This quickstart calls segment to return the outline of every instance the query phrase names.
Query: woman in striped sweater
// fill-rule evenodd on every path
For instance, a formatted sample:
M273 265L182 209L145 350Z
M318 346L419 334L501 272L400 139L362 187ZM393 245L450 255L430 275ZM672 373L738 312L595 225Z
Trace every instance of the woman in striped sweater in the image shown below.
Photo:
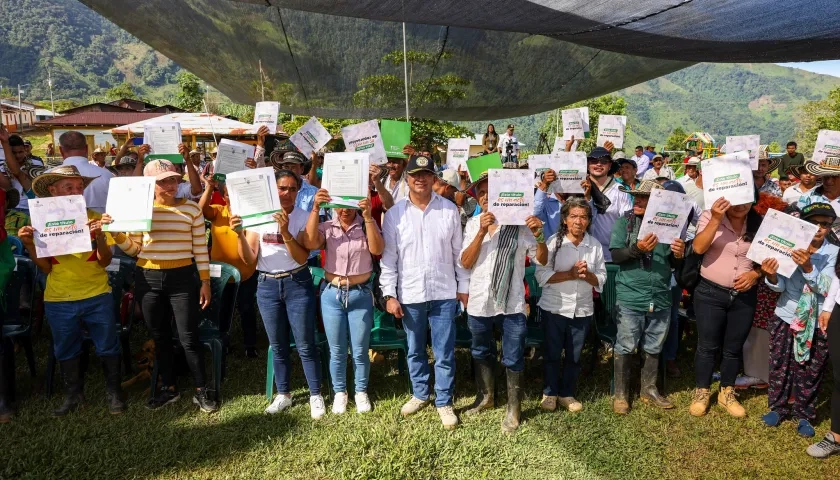
M203 411L209 413L219 410L217 404L205 388L206 380L202 346L199 339L200 308L205 309L210 303L209 259L206 242L204 217L198 205L193 201L176 198L180 175L172 163L165 160L153 160L144 167L144 176L156 177L154 205L151 231L142 233L120 233L115 236L116 244L128 254L137 257L135 296L140 304L148 328L156 344L156 360L162 380L161 390L152 393L146 408L155 409L177 401L181 396L175 388L171 319L173 312L180 342L184 350L188 365L192 373L195 390L193 401ZM111 218L106 212L101 223L111 223ZM201 281L200 288L195 278L196 268Z

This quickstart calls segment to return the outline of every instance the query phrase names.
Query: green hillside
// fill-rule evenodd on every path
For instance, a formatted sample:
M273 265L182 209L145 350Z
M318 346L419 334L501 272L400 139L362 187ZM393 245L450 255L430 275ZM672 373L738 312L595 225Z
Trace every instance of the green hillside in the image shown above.
M100 100L107 89L122 82L128 82L140 96L152 102L170 103L175 91L175 78L181 67L75 0L2 0L0 8L0 86L28 84L24 98L30 100L48 99L47 70L52 72L55 99ZM771 64L700 64L618 92L627 101L630 130L627 143L662 143L674 127L706 131L722 141L726 135L761 133L763 143L774 141L782 143L794 138L796 108L806 101L823 98L829 90L840 85L840 79ZM554 111L525 117L492 121L501 132L508 123L515 123L521 141L533 149L537 142L537 131ZM487 122L461 122L476 132L484 132Z

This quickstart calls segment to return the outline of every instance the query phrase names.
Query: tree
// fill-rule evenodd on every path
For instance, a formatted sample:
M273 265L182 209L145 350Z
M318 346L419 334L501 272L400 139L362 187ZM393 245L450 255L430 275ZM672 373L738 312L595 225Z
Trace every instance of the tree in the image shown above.
M681 127L676 127L670 134L665 143L664 149L667 151L685 151L685 141L689 134Z
M597 137L598 121L599 115L626 115L627 105L626 101L621 97L611 94L575 103L565 108L571 108L588 107L590 117L589 121L590 129L590 137L582 141L577 148L578 151L590 151L595 145ZM544 134L550 139L554 139L557 129L557 115L549 115L539 133ZM625 140L630 132L629 124L625 130ZM622 150L633 147L632 146L625 145ZM549 141L549 145L553 145L553 141Z
M772 141L768 146L768 152L771 153L781 153L782 151L780 144L776 141Z
M820 129L840 130L840 86L830 91L826 99L807 102L800 109L796 118L796 133L798 149L806 155L813 153L818 132Z
M200 83L200 79L192 73L186 72L182 72L178 74L177 79L179 90L175 98L176 106L185 110L192 112L199 112L203 111L203 97L205 92Z
M124 82L107 90L106 94L106 98L110 101L117 100L125 98L130 99L138 99L137 95L134 91L131 85L126 82Z

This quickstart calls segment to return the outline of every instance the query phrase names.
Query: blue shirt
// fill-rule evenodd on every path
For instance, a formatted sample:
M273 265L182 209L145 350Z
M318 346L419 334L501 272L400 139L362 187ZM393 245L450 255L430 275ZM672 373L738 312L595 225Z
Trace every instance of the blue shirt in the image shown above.
M811 255L811 262L813 266L811 273L804 273L799 266L791 277L787 278L781 275L777 275L777 284L773 285L765 278L765 282L770 289L781 293L774 313L781 319L789 324L792 322L799 300L802 295L806 282L817 297L817 312L820 312L834 276L834 268L840 248L825 241L819 250Z
M314 197L318 190L318 188L312 185L305 179L302 182L301 187L297 194L295 206L307 212L311 212L314 202ZM308 258L313 258L319 254L320 250L312 250ZM323 209L321 209L320 213L322 220L325 215Z
M562 220L561 213L561 208L562 204L553 193L550 195L538 188L535 193L534 208L534 215L544 223L543 228L545 238L549 238L555 234L559 229Z

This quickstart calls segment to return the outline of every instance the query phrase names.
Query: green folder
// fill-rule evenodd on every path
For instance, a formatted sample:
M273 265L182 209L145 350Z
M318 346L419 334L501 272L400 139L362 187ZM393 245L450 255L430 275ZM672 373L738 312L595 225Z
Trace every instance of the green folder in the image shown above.
M178 154L150 154L145 156L144 160L144 164L145 164L154 160L167 160L174 164L179 164L184 162L182 155Z
M501 158L499 152L490 154L468 159L466 163L469 175L472 182L475 182L479 177L490 169L499 169L503 168Z
M411 137L411 123L402 121L388 120L382 119L380 127L383 142L387 157L398 158L408 158L408 156L402 153L405 146L410 143Z

